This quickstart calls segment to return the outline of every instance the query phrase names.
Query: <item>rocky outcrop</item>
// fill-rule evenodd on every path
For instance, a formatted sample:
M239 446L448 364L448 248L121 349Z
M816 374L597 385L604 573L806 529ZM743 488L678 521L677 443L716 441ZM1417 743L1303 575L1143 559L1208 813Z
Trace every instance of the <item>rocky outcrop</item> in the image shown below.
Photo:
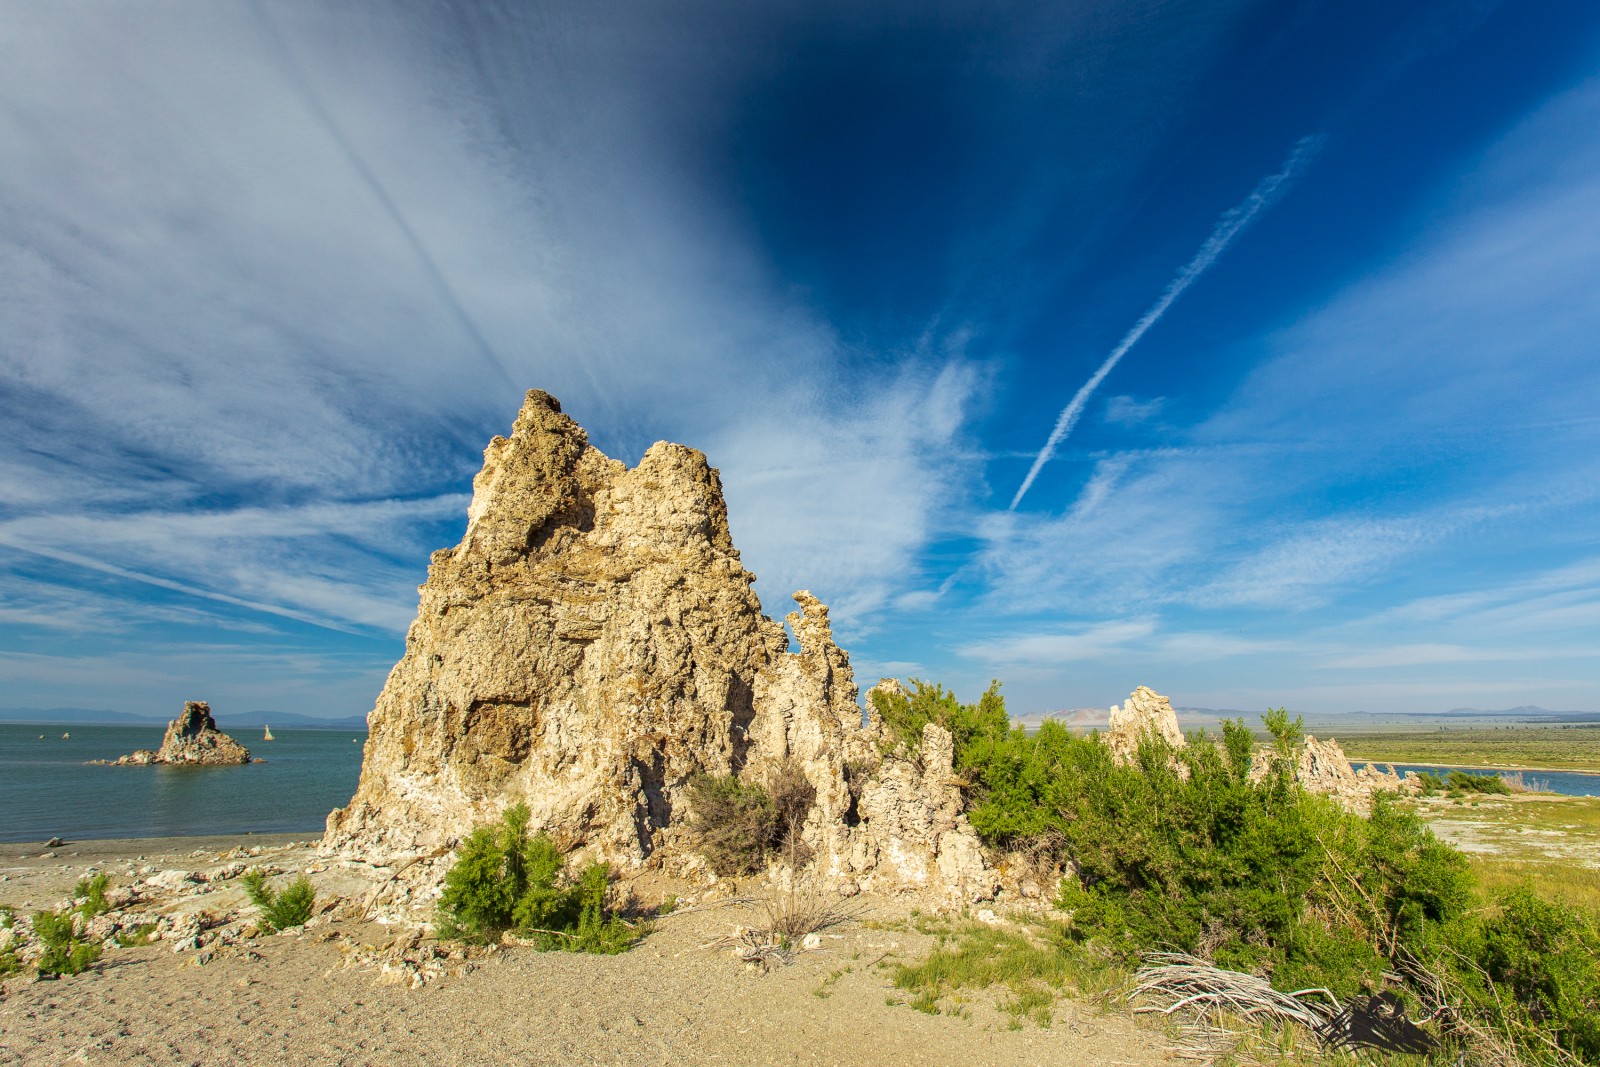
M1140 744L1149 736L1164 741L1174 748L1185 748L1186 741L1179 726L1176 713L1167 697L1143 685L1135 688L1123 705L1111 707L1109 728L1105 738L1115 761L1123 765L1135 762Z
M159 750L142 749L111 762L117 765L237 765L253 762L249 751L217 727L208 703L197 701L186 702L183 713L169 723Z
M1293 780L1309 792L1329 796L1351 810L1363 811L1369 808L1374 794L1382 792L1411 792L1415 786L1395 773L1393 766L1364 765L1359 771L1353 768L1339 743L1332 737L1323 742L1308 734L1294 753ZM1250 776L1253 781L1262 781L1271 773L1276 755L1270 750L1263 750L1255 757Z
M466 533L455 548L434 552L405 648L371 714L360 782L350 804L330 814L323 848L374 863L405 865L419 900L438 879L438 862L466 832L519 800L529 805L532 828L625 867L681 861L693 850L684 833L689 780L702 773L763 781L782 763L798 765L817 796L803 831L818 872L841 880L934 885L942 855L966 893L977 842L945 837L962 828L941 814L955 787L904 780L911 763L880 756L876 720L863 721L848 655L834 642L826 606L802 589L787 620L798 648L763 610L731 539L719 475L702 453L681 445L657 442L633 469L598 452L553 396L530 391L509 436L492 439L474 483ZM940 773L949 778L948 743Z
M1296 760L1296 779L1307 791L1331 796L1352 808L1364 808L1370 805L1373 794L1380 792L1399 792L1408 790L1406 784L1395 772L1392 766L1382 769L1370 764L1364 766L1358 771L1354 769L1338 742L1332 738L1322 742L1309 734L1298 752Z

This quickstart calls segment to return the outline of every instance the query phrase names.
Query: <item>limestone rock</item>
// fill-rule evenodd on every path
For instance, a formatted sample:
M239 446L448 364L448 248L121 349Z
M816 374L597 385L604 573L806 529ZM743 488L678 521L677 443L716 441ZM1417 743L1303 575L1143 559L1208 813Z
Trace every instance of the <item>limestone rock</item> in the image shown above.
M756 676L787 644L782 628L764 615L730 538L718 474L699 451L661 441L631 470L589 445L586 434L546 392L531 391L509 436L492 439L475 484L465 537L455 549L434 552L405 650L371 713L360 784L350 804L330 815L325 842L376 858L443 848L519 799L530 805L533 830L550 830L567 846L583 844L616 863L639 864L654 851L686 781L697 773L729 774L747 762Z
M928 884L960 894L981 893L988 874L976 839L960 817L959 789L952 783L949 735L925 737L921 763L879 755L876 717L863 718L848 655L834 642L826 605L803 589L788 620L799 648L790 652L783 627L765 615L732 542L718 473L697 450L660 441L631 469L597 451L551 395L529 391L509 437L496 437L487 447L460 545L434 553L403 654L372 710L360 782L349 805L330 814L322 848L371 863L404 865L391 896L419 909L430 900L449 852L467 832L520 800L530 807L532 829L627 867L693 851L681 832L690 779L701 772L761 781L781 764L796 764L815 788L816 800L803 830L817 874L839 881Z
M1403 792L1407 787L1391 766L1386 772L1369 765L1356 772L1351 765L1342 748L1334 738L1319 742L1314 736L1308 735L1297 755L1296 778L1307 791L1332 796L1351 808L1366 808L1375 792Z
M1122 764L1129 764L1135 761L1140 743L1148 734L1164 740L1175 748L1186 747L1186 742L1169 699L1142 685L1134 690L1123 705L1111 707L1109 728L1106 737L1115 761Z
M1308 734L1294 755L1293 778L1309 792L1330 796L1350 810L1363 811L1370 806L1374 794L1381 792L1411 792L1417 787L1397 774L1391 765L1384 769L1369 764L1356 771L1334 738L1322 741ZM1270 774L1275 756L1269 749L1257 754L1251 769L1250 780L1261 781Z
M183 713L169 723L159 750L141 749L110 762L116 765L233 765L250 763L252 758L248 750L217 728L208 703L197 701L186 702ZM91 761L102 764L109 761Z

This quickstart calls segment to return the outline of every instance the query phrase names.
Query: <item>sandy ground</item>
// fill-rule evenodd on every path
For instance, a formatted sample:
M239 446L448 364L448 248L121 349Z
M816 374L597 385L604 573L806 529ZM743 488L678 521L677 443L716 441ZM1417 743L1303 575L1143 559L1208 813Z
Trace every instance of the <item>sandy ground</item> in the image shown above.
M707 944L760 916L733 903L684 910L658 921L649 937L625 955L601 957L510 948L462 965L420 988L386 980L370 959L400 932L335 910L299 933L260 937L207 951L176 951L169 941L109 951L92 972L49 982L19 974L0 985L0 1064L493 1064L633 1064L1114 1065L1134 1067L1172 1062L1162 1032L1123 1013L1063 1000L1049 1029L1019 1028L992 1006L1000 993L976 994L965 1016L928 1016L898 1003L886 965L924 956L933 940L924 934L875 927L906 915L909 902L860 898L861 919L823 936L822 947L766 974ZM260 860L292 872L309 867L325 899L357 887L337 866L324 868L310 844L285 837L79 843L47 851L36 845L0 845L0 904L24 912L55 905L88 868L108 871L117 885L163 870L214 868L258 847ZM152 907L167 914L238 911L244 900L233 882L192 886ZM639 887L644 899L671 887L658 883Z

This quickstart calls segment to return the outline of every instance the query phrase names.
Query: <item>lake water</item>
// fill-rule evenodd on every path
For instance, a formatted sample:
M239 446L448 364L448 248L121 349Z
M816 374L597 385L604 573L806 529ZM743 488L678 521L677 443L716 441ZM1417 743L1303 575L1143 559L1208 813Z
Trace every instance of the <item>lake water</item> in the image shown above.
M159 748L162 727L13 724L0 724L0 841L181 836L257 833L321 833L328 812L347 803L356 789L366 731L277 729L274 742L263 742L259 730L238 730L231 735L265 763L222 767L88 766L91 759L113 759L139 748Z
M1600 774L1579 772L1538 770L1521 772L1524 782L1530 787L1553 793L1574 796L1600 796ZM1473 774L1490 774L1497 775L1518 773L1511 770L1480 767L1461 767L1396 763L1392 767L1403 776L1406 771L1421 772L1426 771L1442 776L1453 770L1458 770ZM1352 760L1352 766L1358 769L1367 764ZM1377 763L1380 768L1390 766L1385 763Z
M321 833L329 810L346 804L356 789L361 763L364 732L282 729L273 742L263 742L254 731L238 731L235 737L267 762L235 767L89 766L90 759L113 759L136 749L159 747L160 727L0 724L0 841L43 841L53 836L74 839L186 836L257 833ZM1523 775L1530 785L1537 783L1552 792L1577 796L1600 796L1600 774L1534 770ZM1397 771L1499 773L1496 769L1394 764Z

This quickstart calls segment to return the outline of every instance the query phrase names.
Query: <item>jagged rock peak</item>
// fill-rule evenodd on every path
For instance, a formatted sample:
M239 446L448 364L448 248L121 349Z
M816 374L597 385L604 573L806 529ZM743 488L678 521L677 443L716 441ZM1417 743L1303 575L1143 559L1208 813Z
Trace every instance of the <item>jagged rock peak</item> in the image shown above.
M1131 763L1135 760L1140 743L1149 734L1164 740L1176 748L1186 747L1186 741L1179 726L1176 714L1168 698L1141 684L1130 695L1123 705L1110 707L1110 721L1106 740L1112 751L1113 757L1118 763Z
M732 544L718 474L698 450L660 441L631 469L599 452L549 393L529 391L509 436L492 439L474 484L467 531L457 548L434 552L406 649L371 714L361 782L350 805L330 816L328 839L369 852L439 848L519 799L529 803L535 825L620 862L638 863L653 852L685 782L696 773L732 773L746 760L756 677L787 645L781 627L765 616Z

